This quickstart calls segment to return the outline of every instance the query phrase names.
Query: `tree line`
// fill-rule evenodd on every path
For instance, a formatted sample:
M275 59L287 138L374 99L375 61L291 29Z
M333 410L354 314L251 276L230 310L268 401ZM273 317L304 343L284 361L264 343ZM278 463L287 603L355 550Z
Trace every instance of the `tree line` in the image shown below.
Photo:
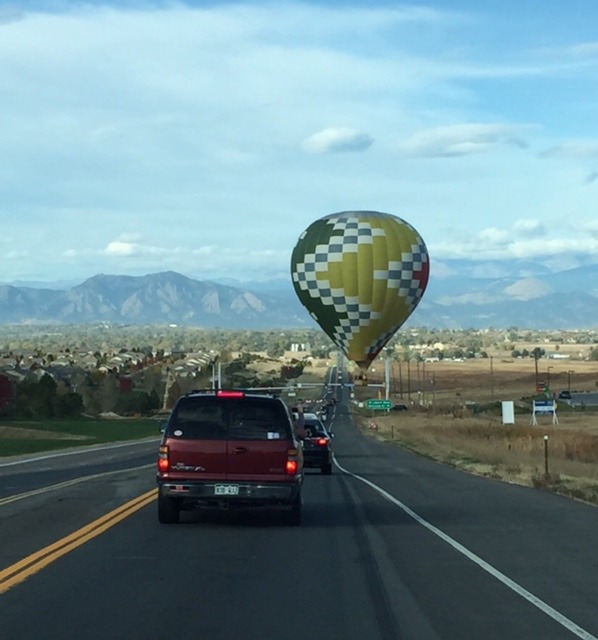
M69 380L57 379L45 372L40 378L28 377L12 385L10 392L0 399L0 415L11 418L28 419L50 419L71 418L86 414L96 416L102 413L114 412L120 415L149 415L163 409L170 409L180 395L198 389L210 389L214 384L207 367L193 376L174 376L169 368L155 365L138 373L135 382L129 377L124 377L113 371L76 372ZM237 359L223 365L223 380L230 388L283 386L287 381L301 375L305 366L304 362L292 360L290 364L283 364L265 374L258 374L250 368L250 364L261 357L243 352Z

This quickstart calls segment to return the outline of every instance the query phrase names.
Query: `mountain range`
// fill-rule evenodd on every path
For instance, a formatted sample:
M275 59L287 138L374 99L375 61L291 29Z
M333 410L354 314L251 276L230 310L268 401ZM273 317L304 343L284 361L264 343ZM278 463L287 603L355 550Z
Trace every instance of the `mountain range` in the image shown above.
M170 271L140 276L99 274L73 286L34 285L20 282L0 284L0 324L41 323L85 324L103 321L122 324L172 324L231 329L259 329L317 327L296 296L290 278L262 282L208 281ZM590 329L598 327L598 264L555 272L534 261L507 262L499 261L445 260L432 265L429 285L420 304L405 325L442 329L526 328L531 329Z

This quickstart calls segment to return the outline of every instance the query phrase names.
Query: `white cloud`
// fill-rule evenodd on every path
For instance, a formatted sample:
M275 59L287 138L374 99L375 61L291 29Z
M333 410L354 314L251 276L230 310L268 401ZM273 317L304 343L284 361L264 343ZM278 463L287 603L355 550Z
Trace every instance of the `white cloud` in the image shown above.
M109 255L122 256L131 256L139 254L140 250L138 246L132 243L125 242L119 241L114 241L109 244L106 248L105 252Z
M418 132L399 145L399 150L408 155L420 157L440 157L463 156L485 152L498 145L510 145L525 149L527 145L520 136L524 127L505 124L486 124L472 123L438 127Z
M583 140L565 140L561 144L550 147L539 154L539 157L545 159L553 159L562 161L578 161L580 166L587 167L589 160L595 165L595 159L598 158L598 139L585 139ZM582 180L585 184L589 185L594 183L598 177L598 170L586 170L585 174Z
M206 246L200 247L191 251L191 254L201 257L208 257L217 256L218 252L218 247L214 245Z
M546 235L546 229L541 221L529 219L527 220L517 220L513 226L515 233L528 237L541 237Z
M448 277L457 274L456 270L440 260L436 260L431 261L430 270L431 276L435 278L437 277L440 278Z
M499 296L491 294L475 292L470 294L453 295L439 298L437 302L442 305L461 305L472 304L481 305L495 302L500 299Z
M539 157L548 158L594 158L598 157L598 140L579 140L575 141L567 141L559 145L549 148L541 153Z
M306 150L313 153L336 153L362 151L367 150L374 142L373 138L367 134L350 128L336 128L332 127L323 130L311 136L304 141L303 145Z
M576 55L585 56L598 56L598 42L589 42L581 43L571 47L571 51Z
M179 253L180 249L176 248L167 249L162 247L152 246L126 241L118 240L109 243L105 249L105 254L109 256L125 257L148 256L160 256Z
M421 6L330 3L194 2L37 2L33 11L0 11L0 37L2 126L0 130L0 220L9 221L10 242L0 241L14 256L6 262L2 279L87 276L100 272L131 274L170 269L196 276L225 277L288 275L290 252L300 232L316 218L339 210L359 208L395 212L416 226L435 255L508 258L527 251L531 257L559 252L597 257L594 188L579 188L580 180L592 185L598 174L598 127L587 98L594 43L580 38L575 58L556 10L545 17L555 27L552 37L521 22L521 29L504 31L482 3L471 14ZM580 28L584 19L565 9L565 18ZM543 149L555 162L539 162L538 151ZM551 42L551 50L539 50L539 41ZM574 123L579 140L568 140ZM445 157L459 157L459 162L437 162ZM528 143L534 153L519 153Z
M520 300L528 300L540 297L548 294L552 292L551 287L547 284L534 278L524 278L505 288L504 293L513 298Z
M479 234L479 239L484 245L492 247L507 245L510 241L511 235L508 231L494 227L482 230Z
M586 237L565 237L546 239L514 240L503 244L495 242L485 242L479 237L474 241L453 245L446 243L429 243L428 248L432 256L437 255L441 258L465 258L473 260L488 259L506 260L515 258L545 261L561 254L581 257L586 261L596 261L595 256L598 256L598 237L584 236Z
M220 278L225 274L232 274L236 272L239 280L257 278L267 272L270 277L289 277L289 253L284 250L245 248L210 245L198 247L181 247L151 246L147 244L112 241L102 253L111 259L108 271L115 273L146 273L152 271L175 270L185 274L206 279ZM81 258L82 254L71 256ZM134 258L134 268L130 263ZM240 271L238 266L244 265Z

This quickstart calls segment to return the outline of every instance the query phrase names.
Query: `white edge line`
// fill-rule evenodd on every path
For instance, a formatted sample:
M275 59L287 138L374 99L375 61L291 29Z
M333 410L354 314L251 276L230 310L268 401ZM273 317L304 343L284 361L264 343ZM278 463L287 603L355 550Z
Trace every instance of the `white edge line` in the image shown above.
M18 501L24 499L77 484L87 481L110 475L148 468L155 467L154 462L143 466L105 472L76 478L49 486L10 496L4 498L0 498L0 506L13 503Z
M334 457L335 465L344 473L364 483L377 492L383 497L400 508L417 522L426 528L503 584L574 634L584 640L598 640L595 636L591 634L514 581L439 529L424 519L399 500L377 485L363 477L353 473L342 467Z
M107 450L125 447L126 446L133 446L139 444L147 444L153 441L158 441L159 437L155 437L136 440L132 440L116 444L108 445L95 445L87 447L79 447L74 449L66 450L42 456L27 458L9 462L0 463L0 469L7 467L47 460L60 457L81 454L101 450Z

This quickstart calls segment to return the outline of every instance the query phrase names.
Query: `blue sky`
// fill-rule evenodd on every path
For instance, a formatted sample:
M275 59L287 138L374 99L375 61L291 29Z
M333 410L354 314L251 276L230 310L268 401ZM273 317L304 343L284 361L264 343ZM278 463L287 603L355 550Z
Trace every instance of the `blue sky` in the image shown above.
M423 236L431 255L432 277L447 258L539 260L554 270L598 262L598 4L594 0L552 1L541 8L537 1L321 2L63 2L0 2L0 249L0 282L82 280L98 273L136 275L172 270L202 279L262 280L288 276L291 251L300 233L315 219L337 211L366 209L392 213L410 222Z

